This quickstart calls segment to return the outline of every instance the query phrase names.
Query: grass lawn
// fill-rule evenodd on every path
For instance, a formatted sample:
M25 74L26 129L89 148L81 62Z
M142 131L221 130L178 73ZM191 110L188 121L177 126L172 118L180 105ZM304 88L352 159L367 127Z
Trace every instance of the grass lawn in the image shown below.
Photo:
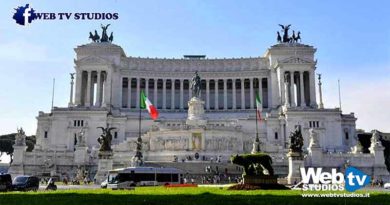
M47 192L43 191L39 192L14 192L0 193L0 205L11 205L15 204L22 205L44 205L48 204L59 205L65 204L70 205L76 205L81 204L85 205L96 204L106 205L111 204L116 205L127 204L131 205L136 204L168 204L172 205L181 204L185 205L200 204L204 205L211 204L221 204L225 205L234 204L271 204L269 205L284 204L288 205L297 204L302 205L307 204L320 205L324 204L328 205L335 204L348 204L381 205L390 204L390 193L384 192L376 192L370 191L370 198L302 198L301 191L281 190L231 191L218 188L206 188L202 187L194 188L175 188L153 187L138 187L134 191L117 191L100 189L96 190L75 190L53 191ZM306 193L330 193L328 192L303 192ZM358 191L357 193L367 193L367 191ZM339 194L344 192L335 192Z

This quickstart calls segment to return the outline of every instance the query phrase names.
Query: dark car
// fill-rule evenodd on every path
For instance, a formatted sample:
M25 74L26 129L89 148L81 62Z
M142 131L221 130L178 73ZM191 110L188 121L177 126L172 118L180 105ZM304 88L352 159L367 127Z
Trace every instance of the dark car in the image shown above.
M39 178L35 176L28 176L22 175L24 176L19 176L15 177L12 184L13 190L20 191L28 191L32 190L33 191L37 191L39 188Z
M7 191L12 190L12 179L10 174L0 174L0 191Z

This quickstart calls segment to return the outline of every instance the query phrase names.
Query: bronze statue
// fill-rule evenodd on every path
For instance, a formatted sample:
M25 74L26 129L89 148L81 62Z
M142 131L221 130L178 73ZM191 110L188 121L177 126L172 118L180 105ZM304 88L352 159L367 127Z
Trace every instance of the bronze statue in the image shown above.
M294 40L297 44L299 39L299 42L301 42L301 37L300 36L301 32L299 30L295 39L294 37Z
M109 42L113 42L114 36L113 38L113 33L112 31L109 38Z
M291 39L290 37L290 42L293 43L294 43L296 38L295 31L294 29L293 32Z
M291 152L302 153L303 141L303 137L302 135L300 126L296 126L295 131L290 134L290 147L289 147Z
M265 175L263 170L267 170L268 174L268 175L272 176L274 175L274 171L272 165L272 158L268 155L264 153L258 153L254 154L245 154L233 156L231 158L231 163L236 164L244 167L245 175L253 176L258 175Z
M201 84L201 80L200 76L199 76L197 71L195 71L195 75L192 79L191 88L193 97L201 98L200 97Z
M109 38L107 34L107 30L110 25L111 24L107 24L105 27L102 23L101 26L101 27L103 31L102 32L102 36L100 40L100 42L108 42L109 40Z
M277 42L280 43L282 42L282 37L281 39L280 33L281 32L277 31Z
M283 25L279 24L283 30L284 34L283 32L283 43L287 43L290 42L290 37L289 39L288 31L291 25L292 24L287 25Z
M89 39L90 39L94 42L99 42L100 36L98 35L96 30L95 29L95 33L93 36L92 32L89 32Z
M112 151L111 147L111 143L112 139L111 130L116 129L116 128L107 126L107 128L101 127L96 127L102 129L102 135L97 139L98 143L99 141L100 147L99 151Z

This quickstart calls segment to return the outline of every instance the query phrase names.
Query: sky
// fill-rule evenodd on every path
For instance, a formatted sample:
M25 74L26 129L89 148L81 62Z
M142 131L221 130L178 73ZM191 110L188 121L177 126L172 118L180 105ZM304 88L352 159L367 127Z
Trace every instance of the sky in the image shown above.
M316 71L322 74L323 84L323 96L325 107L331 108L338 107L337 80L341 80L342 109L344 113L354 112L357 119L357 127L368 131L375 129L390 133L390 29L389 24L390 18L388 1L341 1L337 0L321 1L290 1L270 0L236 1L232 0L150 1L107 0L103 1L89 0L69 0L65 1L39 0L22 1L2 0L0 13L0 135L15 132L17 127L23 127L28 135L35 134L37 124L36 117L39 111L50 112L51 104L52 82L55 77L55 87L54 106L66 107L69 100L70 84L69 73L74 72L74 48L80 45L89 43L88 33L97 29L100 33L100 24L110 23L109 31L114 31L114 43L121 46L128 56L180 58L184 54L204 54L210 58L262 56L268 48L276 43L276 31L280 30L279 24L292 24L292 29L301 31L302 42L317 48L316 58L318 62ZM118 20L37 20L27 27L17 25L12 18L15 8L27 3L38 12L114 12L119 14Z

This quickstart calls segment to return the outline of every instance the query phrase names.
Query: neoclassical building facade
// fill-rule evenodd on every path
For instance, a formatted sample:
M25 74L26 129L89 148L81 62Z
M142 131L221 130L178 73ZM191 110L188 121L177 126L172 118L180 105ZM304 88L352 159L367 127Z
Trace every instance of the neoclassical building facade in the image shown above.
M268 48L264 54L258 57L248 58L210 59L203 56L191 55L178 59L144 58L127 56L120 46L108 42L102 43L93 42L75 48L76 56L74 81L72 76L69 107L55 107L50 113L38 112L37 143L33 152L23 152L21 158L14 163L13 170L19 173L43 174L49 171L59 174L73 173L80 165L96 171L98 143L97 139L102 133L97 127L116 127L113 133L114 167L128 166L131 158L135 154L136 140L139 134L139 121L140 92L144 91L150 100L157 108L160 114L158 119L153 121L146 111L142 112L142 125L141 129L144 160L152 164L175 166L194 173L204 172L196 167L217 160L229 169L229 159L232 154L250 152L256 135L256 95L260 95L262 115L258 130L262 151L269 153L273 158L276 173L282 176L286 176L288 163L285 156L288 151L289 135L298 126L302 129L305 151L309 144L309 130L313 129L318 135L322 156L319 162L317 157L313 162L308 151L307 164L320 163L322 159L324 167L342 167L347 161L364 170L374 166L374 162L367 162L368 157L373 159L375 154L351 153L351 148L357 144L356 129L354 113L343 114L339 108L325 108L321 100L317 101L316 64L314 47L298 43L279 43ZM204 101L205 123L201 126L194 126L187 123L188 102L192 96L190 82L196 70L201 78L201 91L200 98ZM82 131L85 144L80 144L77 139ZM200 157L195 159L196 154Z

